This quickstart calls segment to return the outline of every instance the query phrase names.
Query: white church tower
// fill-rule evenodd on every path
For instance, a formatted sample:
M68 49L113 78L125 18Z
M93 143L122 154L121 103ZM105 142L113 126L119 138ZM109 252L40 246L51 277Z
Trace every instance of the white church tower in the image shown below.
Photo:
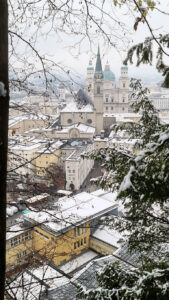
M85 89L87 93L90 97L93 102L93 91L94 87L93 84L94 72L94 68L92 64L92 63L91 59L89 62L89 66L87 68L87 74L85 87L86 87Z
M103 129L103 74L99 48L98 46L98 50L96 64L93 83L94 87L93 99L95 118L96 135L97 134L101 135L100 134Z
M128 112L129 100L129 83L128 72L128 68L126 66L122 66L121 69L121 75L119 79L119 107L120 113L126 113Z

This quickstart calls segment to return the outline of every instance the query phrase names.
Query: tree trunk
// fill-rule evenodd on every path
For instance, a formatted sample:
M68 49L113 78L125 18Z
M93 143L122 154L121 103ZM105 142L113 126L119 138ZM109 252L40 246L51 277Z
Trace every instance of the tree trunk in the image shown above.
M6 190L7 156L8 134L8 122L9 102L9 98L8 75L8 7L7 0L0 0L0 82L3 83L6 91L5 97L0 91L0 249L1 253L0 262L0 299L4 299L5 274L5 265L6 259L5 261L6 251Z

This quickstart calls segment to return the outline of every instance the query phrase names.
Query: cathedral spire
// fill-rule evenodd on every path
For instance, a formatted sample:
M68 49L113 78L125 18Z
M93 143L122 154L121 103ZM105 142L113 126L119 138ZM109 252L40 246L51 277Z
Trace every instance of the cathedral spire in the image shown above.
M100 55L100 49L98 44L98 50L96 63L95 72L95 78L97 77L97 73L98 74L102 75L98 77L102 78L103 76L102 69L102 65Z

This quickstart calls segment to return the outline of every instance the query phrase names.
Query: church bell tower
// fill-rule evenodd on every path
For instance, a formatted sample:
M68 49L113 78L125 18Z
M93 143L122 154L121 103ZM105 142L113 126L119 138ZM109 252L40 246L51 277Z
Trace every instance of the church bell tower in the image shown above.
M96 130L96 134L100 135L101 130L103 130L103 76L102 65L100 55L100 50L98 46L98 50L96 64L94 76L94 95L93 100L94 104L95 122Z

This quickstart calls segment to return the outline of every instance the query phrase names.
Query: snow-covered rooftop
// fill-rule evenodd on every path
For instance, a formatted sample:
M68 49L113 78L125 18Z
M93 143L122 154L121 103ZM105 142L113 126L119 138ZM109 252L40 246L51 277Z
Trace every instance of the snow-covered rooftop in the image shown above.
M93 237L110 245L116 247L114 248L119 248L120 246L121 245L117 242L121 239L122 239L122 234L121 234L116 230L113 229L108 226L103 226L101 225L92 235Z
M12 216L16 213L18 212L18 208L15 206L7 206L6 211L7 216Z
M30 198L26 200L25 201L29 203L36 203L34 202L39 201L49 197L50 195L48 193L45 193L38 195Z
M19 116L9 119L9 128L24 120L41 120L45 121L43 120L48 120L49 117L45 115L37 113L39 114L35 115L37 114L30 114Z
M54 152L58 149L61 149L59 148L63 145L63 141L62 143L59 139L58 141L52 144L51 146L42 148L36 152L39 153L50 154Z
M115 200L116 198L116 194L112 194L112 196L108 199L104 199L88 193L87 192L83 192L71 197L67 197L61 198L57 201L56 206L53 210L47 210L39 212L31 211L24 216L24 218L32 223L37 224L42 224L55 234L58 235L62 232L68 230L75 224L81 224L98 216L102 216L104 213L108 212L117 207Z
M66 273L69 273L74 271L85 265L87 263L97 257L98 257L98 253L95 252L91 250L88 250L83 253L77 256L73 259L72 259L68 262L63 265L64 266L58 267L58 268Z
M19 234L23 234L21 233L28 231L23 227L22 226L22 222L19 223L14 225L9 228L7 228L6 236L6 240L9 240L16 236L21 235Z
M76 102L71 102L69 103L68 103L66 107L61 111L61 113L64 112L93 112L93 107L89 104L79 108L80 107L78 107Z
M27 151L31 151L37 149L43 145L40 143L34 142L36 143L34 143L27 145L20 145L22 144L15 145L12 147L11 148L12 150Z
M48 290L60 287L65 284L69 283L69 279L64 276L59 272L54 269L48 265L44 265L36 268L31 268L27 269L22 272L9 284L8 285L9 289L7 289L9 294L13 297L14 294L16 299L26 299L28 300L39 299L40 293L48 289Z

